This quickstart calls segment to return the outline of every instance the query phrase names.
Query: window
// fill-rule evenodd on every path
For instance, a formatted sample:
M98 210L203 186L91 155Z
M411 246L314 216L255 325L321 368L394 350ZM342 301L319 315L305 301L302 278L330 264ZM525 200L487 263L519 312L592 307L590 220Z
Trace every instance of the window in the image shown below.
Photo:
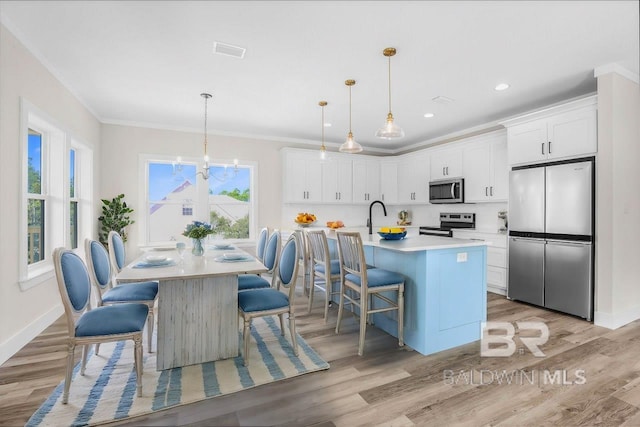
M25 100L21 98L22 160L22 189L23 198L19 228L22 236L20 246L20 287L24 290L43 282L53 277L53 265L51 257L54 248L61 246L77 249L81 236L90 236L93 228L94 220L90 217L93 210L91 189L92 153L90 149L76 141L52 119Z
M28 155L27 166L28 170L27 177L27 236L28 264L33 264L43 260L46 256L44 244L45 240L45 199L42 186L42 163L43 154L42 133L36 131L32 129L28 129Z
M147 237L141 244L157 244L179 239L186 225L193 220L209 221L216 231L214 238L222 239L249 240L254 238L255 208L255 198L253 193L255 168L254 164L239 164L238 166L217 164L210 167L210 177L206 181L196 174L200 166L196 161L184 161L177 165L172 160L159 158L161 156L141 156L141 169L144 173L141 184L145 186L143 193L147 194L146 205L140 210L148 213L140 223L144 230L142 235Z
M78 198L75 186L76 166L75 156L76 158L76 150L72 148L69 151L69 194L70 200L69 204L70 234L69 239L71 248L74 249L78 247Z

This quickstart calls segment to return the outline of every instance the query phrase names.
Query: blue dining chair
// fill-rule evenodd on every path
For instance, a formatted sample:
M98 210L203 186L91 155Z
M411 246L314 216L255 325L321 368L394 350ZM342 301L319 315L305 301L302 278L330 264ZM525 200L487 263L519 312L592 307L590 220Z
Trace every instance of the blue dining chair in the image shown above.
M267 273L272 275L271 281L254 274L243 274L238 276L238 290L239 292L243 291L266 288L274 286L275 275L274 272L277 267L278 258L280 253L281 245L281 234L277 229L269 236L264 253L263 263L268 270Z
M249 353L250 331L252 319L259 317L278 315L280 319L281 333L284 337L284 314L288 313L289 321L289 326L294 354L298 356L298 349L296 337L294 308L295 286L297 278L299 250L296 238L292 235L283 247L274 276L278 283L278 287L282 286L288 290L286 294L273 287L239 292L238 301L239 314L244 320L243 334L244 346L243 358L245 367L249 365Z
M148 314L147 326L148 352L152 352L152 338L154 327L154 307L158 292L158 281L149 281L121 284L113 286L110 262L108 252L100 242L90 239L85 239L85 252L92 283L94 284L96 290L97 306L135 302L147 305L149 309ZM96 347L96 355L99 350L99 344Z
M117 275L126 264L126 256L124 244L122 238L118 232L111 230L108 235L108 245L109 257L113 270L113 274Z
M73 252L64 248L58 248L54 250L53 257L58 286L65 312L68 328L68 338L67 361L64 389L62 402L67 405L74 364L74 357L75 347L79 345L83 346L83 350L80 374L84 376L89 345L131 339L134 343L134 357L135 363L137 395L142 397L142 383L141 378L143 373L142 358L143 347L142 342L143 329L148 313L148 306L144 304L130 303L99 307L92 309L90 304L91 284L87 269L81 258Z
M324 316L324 321L327 322L328 310L333 295L339 295L339 290L333 291L333 283L339 282L341 278L340 271L340 261L337 259L331 259L327 238L324 230L315 230L307 232L310 250L310 275L311 273L308 307L308 314L312 311L315 289L318 289L325 293Z
M265 227L260 231L256 245L256 258L262 263L264 259L264 255L269 235L269 230Z

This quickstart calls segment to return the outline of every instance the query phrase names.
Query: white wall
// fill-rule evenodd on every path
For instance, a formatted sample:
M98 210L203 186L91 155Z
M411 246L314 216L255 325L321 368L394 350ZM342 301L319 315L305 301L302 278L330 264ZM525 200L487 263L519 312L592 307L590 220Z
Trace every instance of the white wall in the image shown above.
M19 254L17 250L20 240L27 237L19 235L19 206L22 201L20 191L20 97L24 98L44 112L85 144L97 151L100 139L100 123L92 115L4 26L0 25L0 210L0 276L2 280L0 284L0 364L39 333L62 313L62 305L55 280L50 280L22 292L18 283ZM100 164L94 160L96 175L94 179L94 189L100 184L97 175ZM88 236L79 236L83 239Z
M612 328L616 328L640 318L640 229L640 193L637 188L640 181L640 101L640 86L615 72L598 76L598 145L596 203L596 237L597 241L596 274L596 291L595 324Z
M141 154L165 155L173 158L177 156L201 158L203 151L203 133L194 133L107 124L102 127L102 144L100 154L100 160L102 167L102 183L98 197L109 199L124 192L127 204L135 209L132 218L137 222L128 229L127 258L130 260L138 254L141 234L139 217L145 194L139 194L138 184L139 180L138 157ZM278 227L280 223L282 200L282 173L280 149L289 143L209 135L208 140L208 152L212 162L237 158L240 162L249 161L258 163L256 181L258 194L257 229L267 226Z

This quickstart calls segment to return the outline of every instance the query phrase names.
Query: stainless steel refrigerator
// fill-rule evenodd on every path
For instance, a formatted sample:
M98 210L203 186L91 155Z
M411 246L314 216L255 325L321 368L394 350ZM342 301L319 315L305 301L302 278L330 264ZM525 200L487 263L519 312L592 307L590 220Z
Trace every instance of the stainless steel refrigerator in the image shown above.
M514 167L510 173L509 206L509 269L508 298L545 307L592 320L593 312L594 203L594 162L592 158L577 161L557 162L541 165Z

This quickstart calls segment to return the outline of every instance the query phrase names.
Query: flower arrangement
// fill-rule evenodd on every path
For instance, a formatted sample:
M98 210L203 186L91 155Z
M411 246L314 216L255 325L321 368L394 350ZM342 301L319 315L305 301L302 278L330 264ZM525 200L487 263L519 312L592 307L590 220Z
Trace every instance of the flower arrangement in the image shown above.
M194 239L203 239L209 235L214 233L212 226L208 223L197 221L193 221L192 223L188 224L182 234L183 236Z

